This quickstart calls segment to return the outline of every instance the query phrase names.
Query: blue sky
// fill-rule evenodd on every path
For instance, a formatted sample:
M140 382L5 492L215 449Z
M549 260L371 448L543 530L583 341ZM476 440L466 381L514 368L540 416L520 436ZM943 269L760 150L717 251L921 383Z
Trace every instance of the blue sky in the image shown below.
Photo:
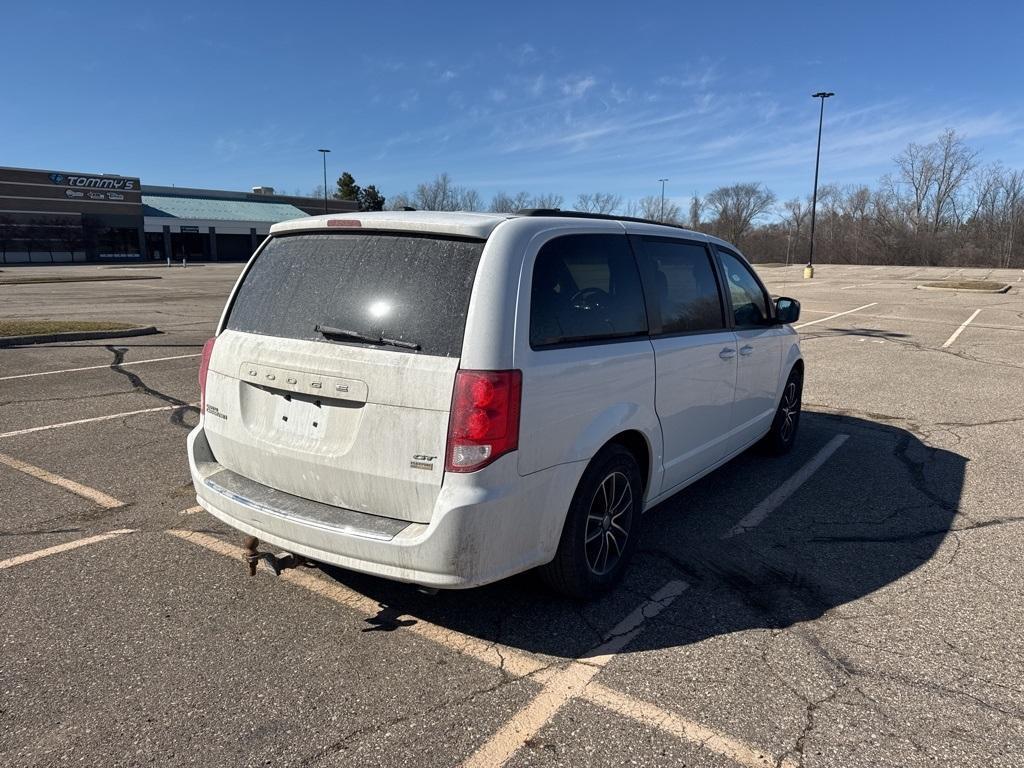
M1024 12L1017 2L825 3L404 3L113 3L97 1L8 5L0 33L6 75L0 100L0 165L139 175L144 183L243 189L260 183L309 193L321 180L319 147L330 147L329 178L346 169L390 196L444 171L487 198L497 190L562 193L569 204L578 192L613 191L629 199L659 192L658 177L668 177L667 195L685 204L688 195L738 181L762 181L784 199L810 192L817 116L816 89L836 91L826 108L822 182L873 183L891 167L891 157L910 141L926 142L948 126L966 135L986 160L1024 167Z

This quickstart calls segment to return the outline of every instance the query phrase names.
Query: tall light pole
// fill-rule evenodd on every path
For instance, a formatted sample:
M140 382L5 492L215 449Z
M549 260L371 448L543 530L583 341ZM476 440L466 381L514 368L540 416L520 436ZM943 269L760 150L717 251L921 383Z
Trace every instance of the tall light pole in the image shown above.
M665 183L670 179L662 178L658 180L661 184L660 221L664 224L665 200Z
M323 162L323 184L324 206L324 214L328 214L327 201L327 185L326 162L326 154L332 150L322 148L317 150L322 154Z
M816 211L816 199L819 173L821 138L822 132L824 102L826 98L836 95L832 92L826 92L822 91L811 95L814 98L820 98L819 127L817 145L814 183L812 199L812 215L810 237L810 246L808 263L804 271L804 279L813 278L813 262L814 238Z

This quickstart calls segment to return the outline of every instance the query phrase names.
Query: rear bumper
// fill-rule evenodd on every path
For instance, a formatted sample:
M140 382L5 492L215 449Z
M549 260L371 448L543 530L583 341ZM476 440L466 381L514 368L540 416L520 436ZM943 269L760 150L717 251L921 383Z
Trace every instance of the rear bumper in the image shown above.
M233 473L214 459L201 424L188 437L189 465L199 504L224 523L276 547L318 561L395 580L441 588L466 588L492 582L552 560L558 544L564 517L584 467L582 463L562 465L525 476L518 476L516 454L509 454L482 471L469 474L447 474L429 523L413 523L333 507L286 494Z

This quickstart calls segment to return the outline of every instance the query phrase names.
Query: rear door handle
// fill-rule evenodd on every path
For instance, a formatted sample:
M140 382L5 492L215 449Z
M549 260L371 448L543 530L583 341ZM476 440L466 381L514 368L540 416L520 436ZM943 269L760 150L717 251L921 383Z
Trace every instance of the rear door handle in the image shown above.
M721 359L726 360L734 358L736 354L736 348L728 347L722 349L719 354Z
M741 347L739 351L741 355L746 356L750 355L754 350L753 346L748 345L744 345L746 346Z

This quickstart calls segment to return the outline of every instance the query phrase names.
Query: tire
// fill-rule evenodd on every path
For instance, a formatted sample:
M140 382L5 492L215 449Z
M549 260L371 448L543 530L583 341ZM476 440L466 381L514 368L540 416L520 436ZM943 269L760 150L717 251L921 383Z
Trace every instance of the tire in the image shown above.
M613 588L621 579L635 550L639 538L642 507L642 481L638 464L632 453L621 445L611 444L600 451L589 464L583 475L570 505L555 558L539 570L548 587L567 597L584 600L593 598Z
M800 370L794 368L788 378L777 410L770 429L762 442L762 447L771 455L781 455L790 451L794 443L798 430L802 400L803 375Z

